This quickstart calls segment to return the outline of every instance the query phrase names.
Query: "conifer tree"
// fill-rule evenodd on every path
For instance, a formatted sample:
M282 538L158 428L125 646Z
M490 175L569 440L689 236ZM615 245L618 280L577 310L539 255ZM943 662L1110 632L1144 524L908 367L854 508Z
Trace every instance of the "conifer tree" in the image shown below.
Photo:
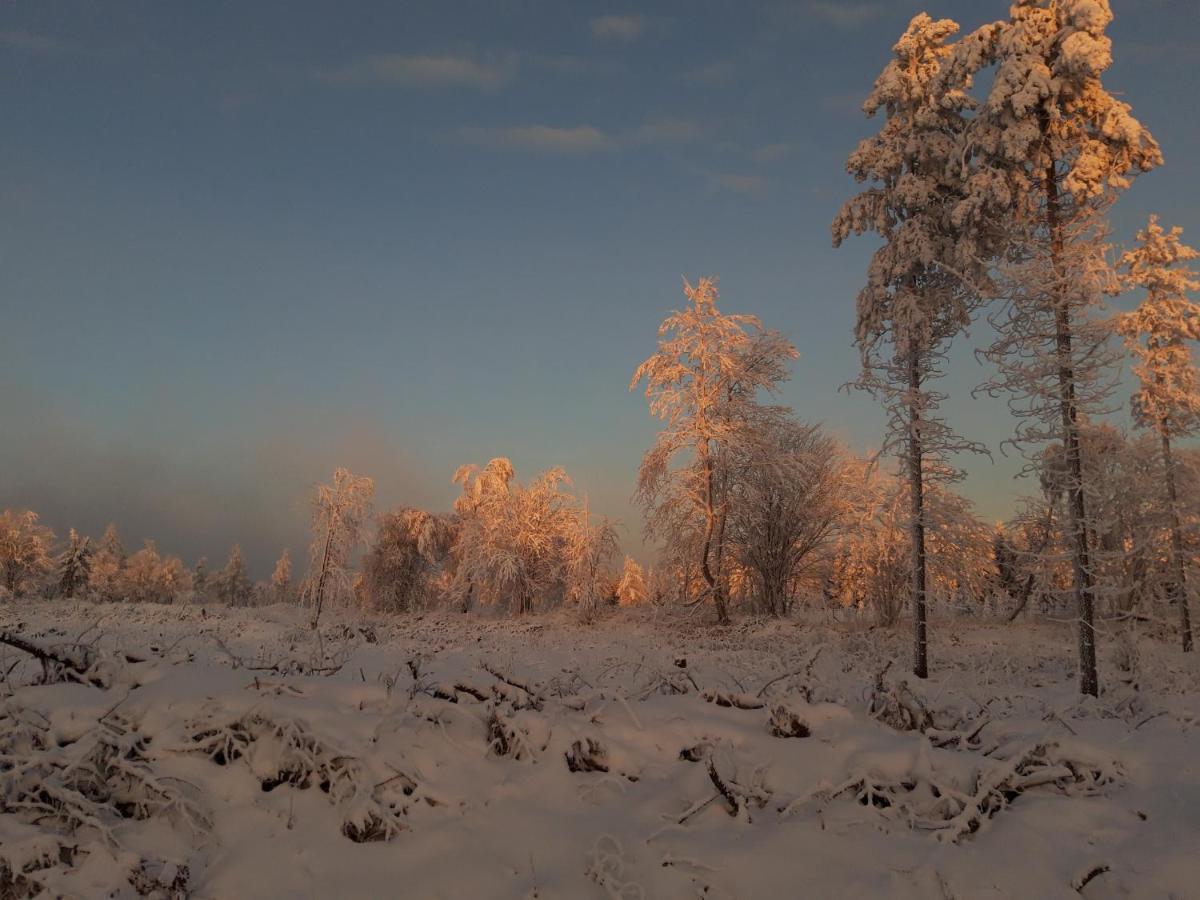
M972 102L964 90L965 76L957 82L943 72L958 25L950 20L934 20L923 13L914 18L894 48L895 55L882 72L862 109L870 116L884 110L886 119L879 133L861 142L846 164L850 175L870 185L845 205L832 225L835 247L852 234L877 233L884 241L871 260L867 283L858 296L856 336L864 371L856 385L881 398L890 415L884 450L898 455L907 478L910 507L907 514L914 635L914 675L927 678L926 593L927 577L925 495L929 480L957 480L961 475L948 459L954 451L983 449L958 437L937 413L944 396L929 384L939 376L946 344L968 324L986 273L982 261L988 255L971 216L957 214L966 191L963 141Z
M1011 407L1020 420L1014 442L1039 446L1055 440L1064 448L1068 477L1065 525L1073 559L1073 589L1078 617L1080 691L1098 695L1094 619L1095 589L1087 527L1086 488L1080 443L1080 421L1090 411L1102 411L1111 391L1111 355L1106 349L1107 330L1090 315L1112 282L1105 260L1106 211L1137 174L1161 165L1162 155L1152 136L1131 113L1131 108L1106 91L1100 78L1112 63L1111 42L1105 33L1113 18L1108 0L1014 0L1009 19L986 25L959 42L948 76L961 81L986 68L995 67L989 94L972 120L969 138L973 164L968 193L955 214L963 218L985 207L1006 209L993 223L1003 235L1003 251L996 256L1005 304L990 320L999 335L985 355L997 365L998 374L984 389L1009 392Z
M1165 231L1152 216L1146 229L1138 232L1136 246L1121 256L1120 265L1126 287L1145 289L1145 298L1135 310L1117 317L1117 328L1137 361L1134 371L1140 385L1132 400L1136 424L1157 433L1160 443L1171 538L1171 577L1168 583L1169 596L1179 609L1182 648L1186 653L1194 649L1186 586L1185 560L1172 439L1195 434L1200 428L1200 380L1187 342L1200 340L1200 305L1189 299L1188 293L1200 290L1200 277L1185 263L1200 258L1200 252L1182 242L1180 227Z
M87 537L81 538L73 527L69 532L68 544L57 560L58 588L60 596L67 598L75 598L88 586L92 562L91 538Z

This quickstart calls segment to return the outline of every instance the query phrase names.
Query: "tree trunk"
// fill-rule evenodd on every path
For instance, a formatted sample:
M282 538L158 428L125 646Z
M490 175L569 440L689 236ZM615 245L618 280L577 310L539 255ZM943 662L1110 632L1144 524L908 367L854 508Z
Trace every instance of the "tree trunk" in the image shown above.
M919 429L920 417L918 398L921 387L921 381L917 350L913 349L909 356L909 388L908 407L909 411L908 472L910 504L911 596L914 627L914 676L924 679L928 677L927 643L926 562L923 481L923 449Z
M316 629L322 609L324 592L328 571L329 559L333 535L333 526L332 521L328 528L326 541L323 553L321 569L317 584L313 617L311 621L311 628Z
M1052 266L1058 291L1062 292L1055 300L1055 338L1058 366L1059 400L1064 446L1068 468L1068 485L1067 524L1072 544L1074 590L1079 628L1078 644L1081 693L1098 697L1099 690L1096 657L1094 618L1094 587L1090 563L1080 441L1076 403L1075 377L1072 354L1072 330L1068 300L1065 294L1064 248L1059 213L1059 197L1055 165L1049 163L1045 175L1047 217L1050 233Z
M1173 580L1169 587L1169 595L1179 607L1182 648L1184 652L1192 652L1193 642L1186 585L1180 516L1179 516L1173 456L1170 441L1169 425L1165 417L1161 422L1160 431L1172 537L1172 568Z
M722 590L709 565L709 556L716 525L716 516L714 494L714 472L710 449L706 439L698 444L698 451L705 474L705 504L706 526L701 556L701 571L709 590L713 596L718 623L724 625L730 622Z

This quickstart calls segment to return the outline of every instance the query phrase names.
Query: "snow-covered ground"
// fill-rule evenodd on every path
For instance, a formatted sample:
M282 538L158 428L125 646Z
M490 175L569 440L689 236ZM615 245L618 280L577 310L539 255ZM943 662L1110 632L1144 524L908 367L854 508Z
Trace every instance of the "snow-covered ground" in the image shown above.
M21 650L0 646L0 896L43 896L410 897L1200 897L1200 660L1150 636L1110 632L1101 643L1105 696L1081 702L1073 677L1074 639L1069 625L934 623L929 682L905 679L908 633L827 622L746 622L724 629L649 610L613 613L590 627L563 615L502 620L446 613L411 619L363 619L333 612L315 636L292 608L238 609L25 601L0 607L0 628L38 646L69 654L87 674L63 679Z

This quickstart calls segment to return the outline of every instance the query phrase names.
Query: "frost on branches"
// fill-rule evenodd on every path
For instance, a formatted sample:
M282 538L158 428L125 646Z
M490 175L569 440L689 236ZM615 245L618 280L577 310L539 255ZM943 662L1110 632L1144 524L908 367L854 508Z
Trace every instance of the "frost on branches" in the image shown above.
M318 486L313 502L313 538L310 547L310 568L302 594L306 602L313 609L312 624L316 628L325 599L349 598L352 589L350 572L351 558L361 540L362 529L369 518L374 490L374 481L367 477L358 477L343 467L335 470L332 484Z
M1200 280L1186 263L1200 257L1200 253L1182 242L1180 228L1163 229L1152 216L1146 229L1138 232L1136 246L1121 257L1120 266L1127 287L1145 289L1146 296L1136 310L1117 317L1117 328L1137 361L1134 371L1140 386L1133 399L1134 418L1140 426L1153 430L1159 437L1171 537L1172 577L1169 594L1179 609L1181 638L1184 651L1191 651L1193 644L1186 586L1185 557L1172 438L1194 435L1200 426L1200 393L1195 365L1188 342L1200 339L1200 305L1189 299L1188 293L1200 290Z
M1005 210L993 221L1003 250L996 260L1005 304L990 318L999 335L986 354L999 370L987 390L1010 392L1012 409L1020 420L1016 441L1039 446L1053 440L1063 445L1069 478L1066 524L1072 547L1073 584L1079 624L1080 691L1098 694L1094 621L1095 588L1080 442L1080 415L1102 409L1111 388L1105 376L1113 359L1105 347L1106 329L1091 316L1102 292L1113 285L1104 259L1105 213L1115 198L1139 174L1162 164L1161 152L1151 135L1101 83L1101 76L1111 63L1111 42L1104 32L1113 18L1107 0L1017 0L1007 20L986 25L959 43L948 73L966 83L983 68L995 67L990 94L972 119L968 135L973 154L968 193L956 214L966 217L984 208Z
M890 416L884 451L898 454L909 482L910 586L914 625L914 673L923 679L928 673L926 626L926 564L924 500L927 481L958 478L949 461L953 452L983 449L957 436L936 412L945 396L928 385L939 376L947 342L967 326L986 280L987 247L978 224L987 205L964 215L968 173L964 137L974 102L964 90L970 79L960 74L957 81L942 70L954 51L948 41L959 30L956 22L916 16L894 48L895 57L881 73L863 107L868 116L883 110L887 118L879 133L861 143L846 164L851 175L870 186L845 204L832 226L835 247L851 234L876 233L885 241L871 258L867 284L859 294L856 335L864 369L857 385L881 398Z
M786 362L799 356L795 349L779 332L764 330L756 316L721 314L716 305L718 294L715 278L703 278L694 286L684 281L688 306L669 315L660 326L658 350L638 367L630 383L631 391L643 381L651 413L665 423L639 469L637 495L646 511L647 534L667 539L671 557L694 559L704 580L704 597L711 597L719 623L729 622L726 529L730 509L735 454L745 453L772 434L772 427L786 417L786 409L759 403L759 391L773 390L787 378Z

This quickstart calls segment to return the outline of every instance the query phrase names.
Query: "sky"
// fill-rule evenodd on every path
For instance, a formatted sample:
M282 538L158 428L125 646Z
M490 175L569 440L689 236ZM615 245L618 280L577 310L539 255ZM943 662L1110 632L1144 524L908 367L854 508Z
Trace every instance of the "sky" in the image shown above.
M311 489L340 465L376 479L378 508L407 504L448 511L456 466L507 455L522 478L562 464L596 511L618 518L625 547L645 559L639 512L631 503L637 464L657 429L640 393L627 391L632 370L654 349L657 323L682 302L681 277L719 276L724 311L757 314L801 351L781 400L862 452L878 445L885 417L869 398L838 390L858 371L851 336L855 300L873 244L866 237L834 251L828 225L855 185L843 172L846 155L878 126L858 109L908 20L923 9L971 28L1007 14L1004 0L885 0L604 3L533 0L362 2L0 0L0 507L32 507L61 535L71 526L95 535L114 520L128 548L152 537L163 551L219 564L238 541L259 578L284 546L303 554ZM1115 63L1105 79L1163 144L1166 166L1140 179L1113 212L1114 241L1129 241L1151 211L1200 242L1199 12L1194 0L1113 0ZM1013 426L1002 402L970 397L987 373L972 355L978 333L959 341L949 373L947 415L963 434L992 446L996 461L968 460L965 490L986 518L1004 518L1026 485L1012 478L1021 463L999 453Z

